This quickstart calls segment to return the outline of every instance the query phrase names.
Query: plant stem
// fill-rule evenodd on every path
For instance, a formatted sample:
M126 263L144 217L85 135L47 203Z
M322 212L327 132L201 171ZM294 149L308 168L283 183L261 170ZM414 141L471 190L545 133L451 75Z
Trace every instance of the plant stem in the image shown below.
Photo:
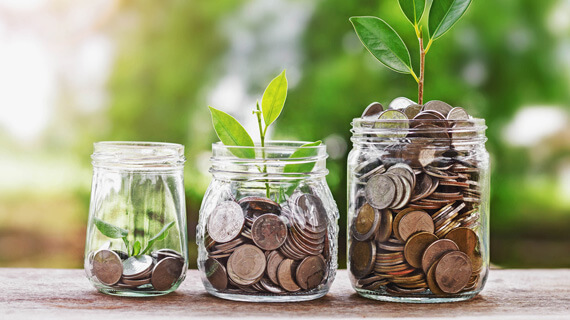
M425 60L426 50L424 50L423 39L422 33L420 28L419 32L416 34L418 34L418 38L420 51L420 75L418 85L418 104L421 105L423 104L424 82ZM430 43L431 45L431 40Z
M262 120L261 118L262 112L259 105L259 102L257 102L256 107L256 111L254 112L257 116L260 135L260 138L262 150L262 155L264 162L266 157L264 146L265 148L265 143L264 141L267 128L266 126L265 131L262 126ZM265 183L266 191L266 197L270 199L270 189L269 184L267 179ZM264 164L262 173L267 173L267 166Z

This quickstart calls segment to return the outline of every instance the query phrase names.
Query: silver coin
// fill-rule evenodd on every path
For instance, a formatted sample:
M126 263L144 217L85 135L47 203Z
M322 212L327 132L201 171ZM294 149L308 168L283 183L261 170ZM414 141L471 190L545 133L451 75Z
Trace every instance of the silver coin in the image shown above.
M403 110L404 109L412 105L416 104L415 102L405 97L398 97L391 101L389 105L389 109Z
M384 175L375 175L369 179L367 184L365 188L365 196L368 203L372 206L377 209L384 209L389 207L394 200L396 193L396 186L394 181L390 178Z
M448 114L452 109L452 107L448 104L442 101L437 100L433 100L426 103L423 108L423 111L432 110L441 113L445 118Z
M97 278L100 282L106 285L113 285L117 283L120 279L122 275L123 271L123 267L122 262L118 254L110 250L99 250L94 254L93 261L93 270L92 272Z
M376 120L382 111L384 111L383 105L377 102L373 102L365 109L361 117L365 120Z
M159 291L165 291L171 288L174 283L179 279L183 271L184 264L178 259L169 257L164 259L157 263L152 272L151 282L154 288Z
M130 257L123 262L123 275L127 277L135 277L142 274L146 273L150 269L152 268L154 262L152 257L148 255L141 255L135 256Z
M217 206L209 217L207 225L208 233L213 240L219 243L223 243L228 242L236 238L241 232L243 228L245 220L243 211L239 204L233 201L224 201Z
M469 120L469 115L463 108L459 107L454 107L456 108L451 109L448 114L446 118L448 119L446 120Z

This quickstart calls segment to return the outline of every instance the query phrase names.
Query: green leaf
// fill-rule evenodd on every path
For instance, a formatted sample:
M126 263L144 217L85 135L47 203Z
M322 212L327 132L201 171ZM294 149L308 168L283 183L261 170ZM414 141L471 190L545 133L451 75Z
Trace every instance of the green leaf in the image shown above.
M437 39L447 32L465 13L471 3L471 0L433 0L430 10L428 20L428 30L430 39L435 40Z
M253 147L254 144L252 139L242 125L234 118L230 115L224 112L211 107L209 107L212 117L213 126L218 136L224 145L229 146L236 146ZM255 152L253 148L232 148L231 151L234 155L240 158L255 158Z
M175 222L171 220L171 222L163 227L159 233L149 240L146 246L142 251L141 254L146 254L152 247L154 243L154 242L162 240L166 238L168 234L168 230L173 226Z
M382 20L376 17L368 17L351 17L350 20L359 38L368 51L387 67L397 72L410 74L412 69L411 64L411 60L409 52L403 41L393 28Z
M263 116L266 128L274 122L278 117L283 109L287 94L288 84L287 79L285 74L286 70L283 70L282 73L272 80L265 90L262 99L262 108Z
M291 154L290 159L300 158L304 158L313 157L318 155L318 148L308 148L318 146L322 143L319 141L310 143L304 144ZM283 173L307 173L312 171L316 163L317 162L312 162L302 163L288 164L284 166Z
M425 7L425 0L399 0L399 4L402 11L407 18L410 22L414 26L418 25L423 15Z
M123 229L116 226L112 225L97 218L94 218L95 224L98 230L104 235L109 238L115 239L127 237L128 233L128 230Z
M131 256L135 256L139 254L141 249L141 244L137 239L133 245L133 251L131 255Z

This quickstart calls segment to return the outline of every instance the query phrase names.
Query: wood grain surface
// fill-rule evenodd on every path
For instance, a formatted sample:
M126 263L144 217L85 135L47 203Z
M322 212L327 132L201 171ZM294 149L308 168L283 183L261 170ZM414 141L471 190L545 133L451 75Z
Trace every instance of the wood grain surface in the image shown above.
M245 318L414 318L428 319L455 318L470 319L570 319L570 269L492 270L486 286L482 293L470 301L444 304L403 304L374 301L359 297L351 288L346 270L340 270L329 294L315 301L292 303L248 303L227 301L208 295L204 290L197 270L189 270L185 281L177 291L166 296L147 298L127 298L104 295L96 291L87 280L82 270L32 269L0 269L0 319L168 319L193 318L207 319L226 318L240 319Z

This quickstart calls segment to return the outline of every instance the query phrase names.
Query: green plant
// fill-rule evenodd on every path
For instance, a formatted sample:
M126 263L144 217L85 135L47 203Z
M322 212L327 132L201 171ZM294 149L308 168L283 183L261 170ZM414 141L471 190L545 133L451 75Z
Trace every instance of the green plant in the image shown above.
M419 43L420 61L420 70L418 78L412 67L410 55L406 45L398 34L390 25L380 18L367 16L353 17L349 19L362 43L372 55L387 67L397 72L411 74L418 84L418 104L423 104L424 82L425 58L434 41L438 39L453 27L456 22L463 16L471 3L471 0L433 0L428 17L428 42L424 48L423 31L420 23L425 10L426 0L398 0L401 9L408 20L413 26Z
M131 256L135 256L141 254L145 254L151 249L153 245L156 241L165 239L168 234L168 230L174 225L174 220L164 226L155 236L149 239L145 247L141 250L142 245L140 241L136 240L131 246L127 238L129 232L125 229L115 226L95 217L94 219L95 225L100 232L107 237L113 239L117 239L121 238L126 246L127 253Z
M257 101L255 110L252 111L257 117L262 155L262 159L266 159L265 150L265 140L269 126L274 123L281 113L283 109L286 99L288 86L285 69L278 76L271 81L265 90L262 97L260 106L259 101ZM253 159L256 157L253 140L243 126L233 116L209 106L212 118L213 125L217 135L223 144L227 146L231 146L252 147L253 148L231 148L230 150L236 157ZM314 155L315 149L303 148L321 145L321 140L303 145L289 157L291 158ZM284 172L309 172L314 168L315 162L298 165L296 164L286 164L284 168ZM270 198L270 187L268 182L266 182L266 196ZM264 165L258 169L262 173L267 173L267 167Z

